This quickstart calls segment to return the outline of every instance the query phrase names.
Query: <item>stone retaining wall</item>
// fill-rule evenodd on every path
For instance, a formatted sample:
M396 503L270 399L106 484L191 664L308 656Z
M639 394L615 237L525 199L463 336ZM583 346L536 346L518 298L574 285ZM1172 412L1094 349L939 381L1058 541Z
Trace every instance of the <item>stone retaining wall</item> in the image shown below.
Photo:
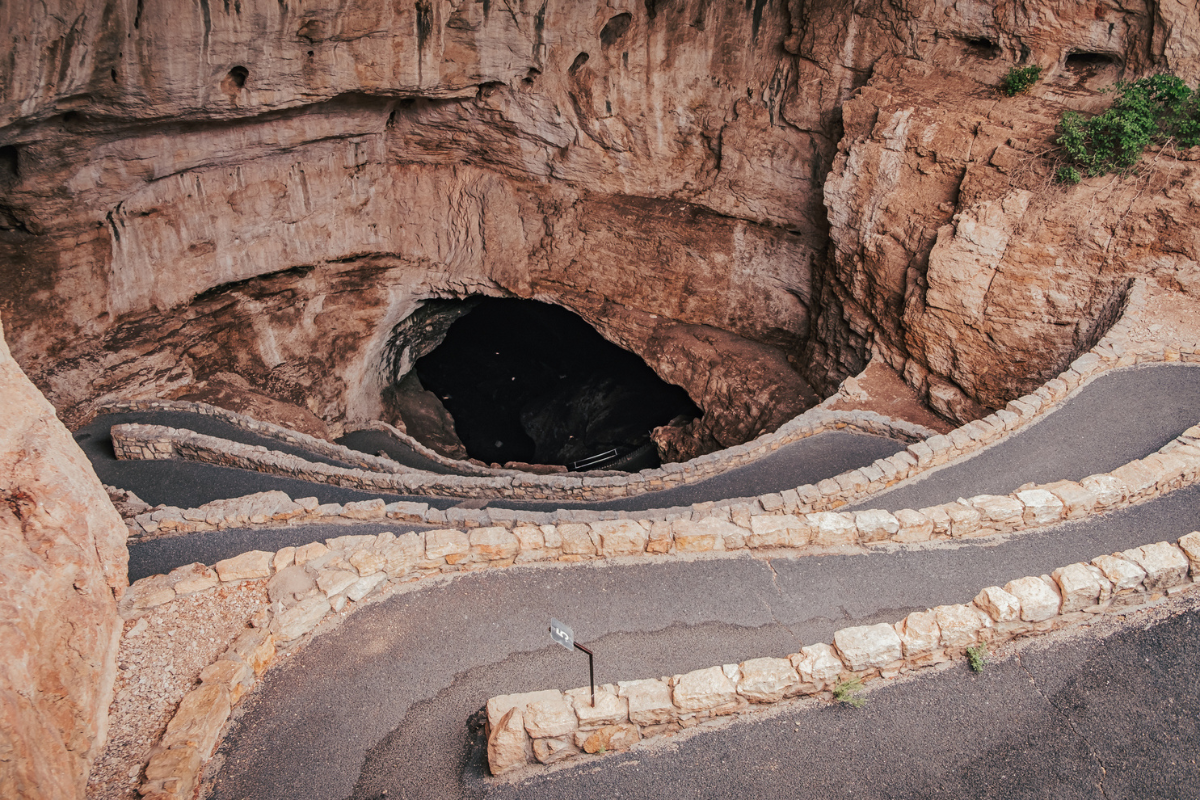
M1122 613L1163 600L1167 595L1195 589L1200 573L1200 531L1182 537L1177 545L1161 542L1063 567L1048 575L1027 577L983 589L971 602L914 612L898 622L845 628L834 633L832 644L814 644L784 658L757 658L662 678L622 681L597 687L593 706L589 686L566 691L552 690L492 697L486 704L488 762L494 776L589 755L626 751L643 739L672 734L716 717L761 709L794 697L816 696L832 700L834 687L855 680L865 683L964 657L969 646L998 643L1090 621L1098 614Z

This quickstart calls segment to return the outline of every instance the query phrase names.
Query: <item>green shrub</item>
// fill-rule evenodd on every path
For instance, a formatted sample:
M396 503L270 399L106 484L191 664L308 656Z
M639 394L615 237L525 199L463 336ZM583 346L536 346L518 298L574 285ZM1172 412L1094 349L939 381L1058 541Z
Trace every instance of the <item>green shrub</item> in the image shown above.
M1058 169L1055 175L1055 181L1060 184L1067 185L1074 185L1079 183L1083 179L1078 170L1070 166L1065 166Z
M1042 71L1041 67L1034 65L1024 67L1012 67L1002 80L1000 90L1006 95L1010 97L1014 96L1025 91L1037 81Z
M1164 143L1173 139L1186 148L1200 144L1200 93L1193 91L1178 77L1161 74L1115 85L1117 96L1110 108L1101 114L1088 118L1074 111L1065 112L1060 121L1057 142L1062 147L1069 161L1089 176L1125 171L1136 165L1146 147L1155 142Z
M968 659L970 668L975 672L982 672L989 661L989 653L986 643L981 643L977 645L967 647L966 652Z
M833 696L837 702L846 704L856 708L862 708L866 703L866 699L861 694L863 686L861 678L856 677L851 679L839 682L833 689Z

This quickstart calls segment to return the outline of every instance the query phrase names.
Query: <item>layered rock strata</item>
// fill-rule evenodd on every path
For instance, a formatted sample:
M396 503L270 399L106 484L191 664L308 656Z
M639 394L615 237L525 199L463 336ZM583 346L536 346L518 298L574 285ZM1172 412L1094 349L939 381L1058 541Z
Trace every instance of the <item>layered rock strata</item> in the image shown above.
M82 798L90 764L104 744L116 670L116 655L121 626L116 603L128 583L124 525L87 460L47 402L14 363L0 329L0 401L5 413L0 429L0 618L0 795L9 798Z

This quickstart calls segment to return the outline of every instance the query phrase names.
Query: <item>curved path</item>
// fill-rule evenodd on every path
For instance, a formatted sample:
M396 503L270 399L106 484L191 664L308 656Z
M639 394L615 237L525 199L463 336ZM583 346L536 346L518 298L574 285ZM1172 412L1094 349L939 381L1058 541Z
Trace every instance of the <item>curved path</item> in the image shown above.
M1117 550L1177 537L1197 528L1200 487L1191 487L1147 504L1088 521L991 542L856 555L764 560L749 557L647 564L528 567L461 577L444 586L406 593L362 610L282 662L251 698L219 750L223 761L211 797L496 797L728 796L732 784L746 797L796 796L793 776L817 794L896 797L1025 796L1018 781L1067 787L1066 796L1096 796L1085 773L1104 761L1079 728L1089 722L1074 709L1054 706L1065 676L1101 697L1109 680L1124 675L1144 693L1149 685L1171 686L1182 720L1200 714L1195 660L1179 649L1176 675L1143 669L1143 650L1157 641L1176 641L1195 614L1128 636L1129 646L1102 654L1098 673L1058 661L1033 680L1026 665L945 688L946 676L928 677L885 689L909 715L887 710L849 718L839 710L795 712L794 718L829 737L803 749L787 722L784 735L772 724L734 726L720 736L699 736L665 752L625 754L604 770L569 769L538 777L517 787L485 781L480 740L463 725L487 697L506 692L581 685L586 677L581 659L548 643L544 625L551 614L570 621L580 637L600 653L599 682L679 672L760 655L784 655L850 624L897 620L912 610L968 600L981 588ZM1097 380L1057 412L1012 439L864 504L876 507L921 506L986 492L1006 492L1025 482L1087 476L1148 454L1198 420L1200 368L1159 366L1112 374ZM1156 707L1170 729L1164 734L1141 721L1130 728L1139 735L1182 737L1156 754L1162 769L1141 763L1127 772L1136 783L1178 772L1196 778L1196 765L1166 763L1198 746L1197 730ZM947 746L947 716L979 733ZM1019 786L1010 795L990 769L1010 763ZM1047 721L1073 732L1039 750ZM892 751L918 754L935 763L888 765ZM1146 784L1130 796L1173 796ZM733 783L748 763L756 766L753 781ZM880 786L862 785L856 775L879 775ZM1043 756L1042 773L1024 764L1036 754ZM225 531L231 541L260 533ZM859 748L883 761L877 764L854 754ZM749 494L771 491L748 480ZM1109 759L1122 758L1105 738ZM801 771L812 756L826 762Z
M422 454L407 444L385 431L371 430L363 430L353 431L336 440L336 443L366 454L377 455L381 450L390 458L398 463L411 468L439 474L460 474L451 468Z
M796 736L764 741L753 725L714 737L701 736L654 758L654 769L570 769L545 776L518 790L485 784L481 743L464 724L488 697L509 692L586 684L586 662L550 643L545 630L550 615L570 621L579 637L597 652L597 682L670 674L761 655L782 656L809 642L826 641L842 626L896 621L912 610L970 600L980 588L1116 550L1177 537L1196 528L1200 487L1188 488L1139 507L1080 524L1017 536L998 546L959 546L859 555L764 560L751 557L603 567L528 567L462 577L438 588L399 595L362 610L281 663L249 701L219 750L224 761L212 798L471 797L645 797L669 787L710 787L684 796L728 796L732 763L787 764L802 756ZM935 717L909 720L907 735L939 740ZM977 708L973 720L982 729L993 723L988 708ZM770 791L739 796L799 796L777 785ZM990 711L1003 719L1009 707L997 704ZM1197 661L1178 664L1194 677ZM576 783L586 773L587 792ZM869 742L876 734L857 729ZM640 755L622 758L635 766Z

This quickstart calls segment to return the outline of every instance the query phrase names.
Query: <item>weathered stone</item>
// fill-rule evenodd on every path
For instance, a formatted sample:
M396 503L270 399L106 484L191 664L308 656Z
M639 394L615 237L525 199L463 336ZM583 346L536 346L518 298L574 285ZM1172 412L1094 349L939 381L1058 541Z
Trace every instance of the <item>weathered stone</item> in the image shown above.
M676 552L704 552L726 549L726 537L741 538L744 545L744 531L731 523L712 517L707 517L699 521L685 520L677 520L673 525Z
M737 695L736 686L726 675L722 668L716 666L675 676L673 683L673 703L684 712L704 711L736 700Z
M395 542L386 548L381 554L384 558L384 569L390 576L397 577L403 575L412 569L414 565L425 559L426 552L425 539L418 533L410 532L398 536Z
M160 743L161 747L189 746L204 754L211 752L222 728L229 716L231 708L228 690L221 684L209 683L204 684L185 695L169 723Z
M587 737L582 749L589 754L627 750L638 742L641 738L638 726L631 724L606 725Z
M904 657L910 659L925 656L933 652L940 644L940 632L935 611L913 612L895 625L895 629L902 643Z
M1137 564L1147 573L1143 582L1147 589L1152 591L1169 588L1178 585L1187 579L1189 568L1189 561L1183 551L1168 542L1159 543L1140 547L1124 551L1120 555Z
M269 577L271 573L271 564L275 553L253 550L234 557L217 562L213 567L223 582Z
M557 690L544 690L532 692L496 696L489 699L485 707L485 712L489 727L493 729L498 726L502 717L511 709L516 708L522 711L530 704L547 701L561 700L564 696Z
M1181 537L1178 541L1179 547L1183 550L1190 562L1191 566L1191 574L1194 581L1200 574L1200 532L1193 532Z
M342 551L348 554L356 550L373 548L377 538L375 535L357 534L330 538L325 540L326 546L331 550L338 551Z
M875 625L859 626L842 629L834 633L834 643L838 651L851 670L857 671L874 667L883 667L902 658L902 642L896 631L887 623L880 623Z
M370 500L352 502L345 504L340 516L352 519L363 520L382 519L386 514L386 502L378 497Z
M813 544L820 546L830 547L854 544L857 536L857 528L852 518L846 515L834 512L821 512L806 515L806 519L814 529Z
M590 687L584 687L567 691L565 695L572 704L581 728L593 729L606 725L628 722L628 704L625 698L619 697L616 692L616 687L604 686L596 686L594 706Z
M296 548L294 555L294 563L299 566L321 557L329 552L329 548L322 542L314 542Z
M984 621L971 605L960 604L939 606L933 609L940 632L941 645L948 648L962 648L978 643L979 633L985 626Z
M445 559L450 563L456 563L466 557L469 551L470 544L468 535L461 531L450 529L428 531L425 535L425 554L427 559L431 561Z
M1106 555L1095 558L1091 563L1101 570L1105 578L1113 584L1113 591L1117 592L1135 589L1141 585L1146 576L1146 572L1138 565L1130 561L1115 555Z
M205 759L195 747L181 745L172 748L159 750L150 759L145 768L145 779L140 794L153 797L156 792L174 798L191 798L194 794Z
M357 573L348 570L324 569L318 572L316 583L318 587L327 597L331 598L335 595L339 594L357 581L360 577Z
M526 766L529 762L530 743L524 728L522 711L515 707L509 709L492 728L488 737L487 750L489 767L492 774L498 776Z
M549 765L569 758L580 752L569 739L557 739L548 738L533 740L533 749L535 758L544 765Z
M980 513L980 525L991 529L1000 531L1014 529L1021 527L1024 507L1020 501L1007 495L979 495L969 499L970 505Z
M201 683L212 683L219 684L225 687L228 693L230 705L235 705L253 685L255 674L252 666L240 660L221 659L214 662L203 669L199 676Z
M995 622L1011 622L1020 619L1021 613L1021 604L1019 599L1013 595L997 586L984 588L973 600L976 605L990 615Z
M920 512L909 509L903 509L896 512L895 516L900 525L899 530L896 535L896 542L912 543L928 541L932 537L934 530L933 521Z
M641 554L645 551L649 536L649 532L635 521L629 520L591 522L591 529L599 540L600 554L606 557Z
M557 526L561 544L561 551L565 555L592 556L596 555L596 547L592 537L591 530L587 524L570 523Z
M1076 563L1055 570L1051 575L1059 587L1062 600L1061 613L1065 614L1094 606L1103 601L1109 593L1111 584L1099 569L1091 565Z
M168 575L168 579L172 582L175 593L180 596L192 594L214 588L221 582L216 572L199 562L177 568Z
M281 549L277 551L272 561L272 569L275 574L291 566L295 563L295 558L296 548L290 546Z
M1128 494L1128 489L1120 479L1110 475L1101 474L1089 476L1080 481L1081 486L1095 497L1094 509L1101 511L1111 509L1123 503Z
M555 697L542 699L527 703L524 707L523 715L526 730L533 739L543 738L566 737L571 735L578 726L576 714L562 695L558 693Z
M226 651L223 658L243 661L252 667L256 675L260 675L268 668L274 657L276 651L274 635L264 628L254 628L242 631Z
M1038 577L1026 577L1009 582L1004 586L1004 590L1018 599L1021 605L1021 619L1028 622L1038 622L1052 618L1059 613L1060 596Z
M305 568L293 565L275 574L267 583L268 598L273 602L281 602L286 606L290 606L305 597L316 588L315 580Z
M855 513L854 518L858 533L859 541L866 543L889 540L897 534L900 528L899 520L889 512L875 509Z
M812 532L811 526L806 521L795 515L789 514L770 514L768 515L755 515L750 517L750 533L746 538L746 545L751 548L790 547L802 547L810 543Z
M121 606L123 612L142 610L156 607L172 601L176 596L175 589L171 586L167 577L160 575L142 579L130 585L122 599Z
M318 594L301 601L293 607L276 616L272 622L271 630L279 640L286 642L299 638L313 629L331 610L331 605L326 595Z
M1070 481L1060 481L1043 487L1053 493L1064 505L1064 518L1070 520L1083 518L1089 514L1096 505L1097 499L1095 494L1078 483Z
M740 663L741 676L737 683L737 693L755 703L774 703L792 694L798 689L800 682L799 675L787 659L775 658L757 658Z
M979 531L982 524L983 516L978 510L964 501L948 503L939 506L947 515L950 519L950 535L954 538L961 538L973 535ZM985 532L992 530L990 524Z
M491 561L515 558L520 549L517 537L510 531L501 527L485 527L475 529L470 532L468 539L472 558L478 561Z
M639 725L650 725L666 723L674 719L678 712L672 701L671 688L661 680L648 679L622 682L618 683L618 694L627 700L630 720Z
M1033 489L1015 493L1016 497L1024 507L1023 518L1026 526L1032 527L1050 525L1058 522L1063 519L1065 510L1063 502L1055 495L1043 489Z
M388 579L385 573L374 573L373 574L362 577L357 580L345 589L344 596L351 601L358 602L375 590L381 584Z
M535 555L539 558L546 557L544 536L540 528L533 526L518 526L511 531L517 539L519 550L523 560L534 560L524 557L528 554Z
M801 648L800 653L791 655L789 659L804 683L814 685L819 688L832 683L837 680L845 665L832 646L825 643L819 643Z
M372 550L363 549L354 551L348 556L347 560L357 571L360 576L364 577L372 575L383 569L386 565L387 561L386 557Z

